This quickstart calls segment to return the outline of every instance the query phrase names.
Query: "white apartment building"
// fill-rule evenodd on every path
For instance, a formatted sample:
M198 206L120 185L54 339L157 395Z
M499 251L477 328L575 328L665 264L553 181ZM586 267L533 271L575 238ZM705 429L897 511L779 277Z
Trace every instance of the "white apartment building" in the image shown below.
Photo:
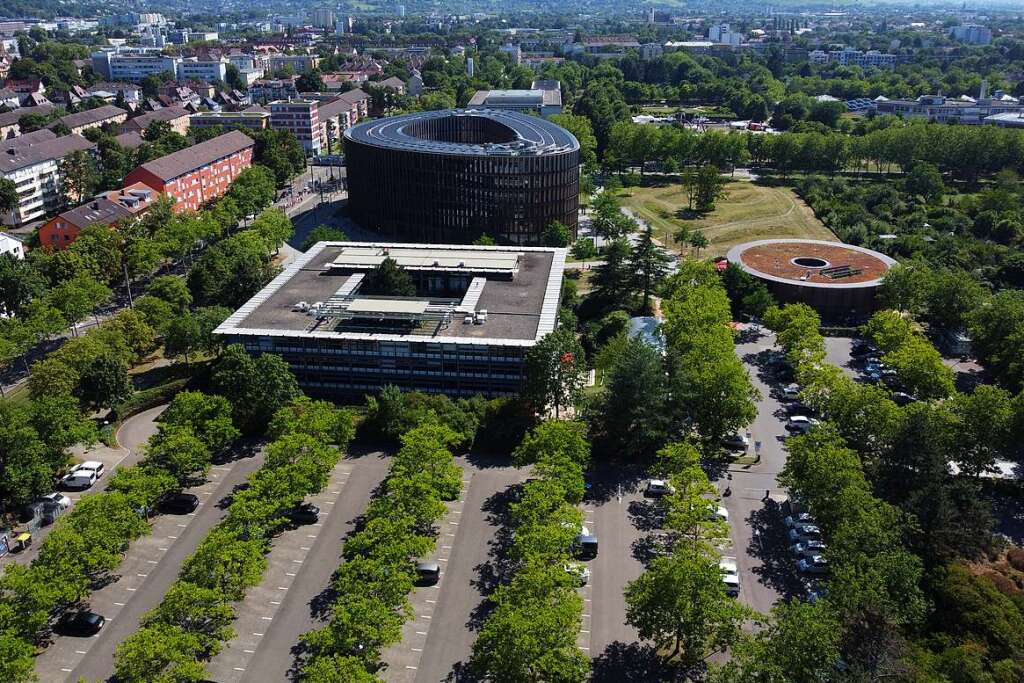
M36 220L59 209L64 203L65 199L61 184L59 161L73 152L92 150L95 145L79 135L69 135L58 138L28 135L24 138L16 138L0 143L0 176L14 182L18 192L18 205L10 212L3 216L3 224L16 226Z
M709 41L720 44L735 45L740 45L743 41L743 34L732 31L729 24L724 23L711 26L709 30L708 37Z
M18 260L24 260L24 246L22 242L13 236L0 232L0 256L5 255L9 255Z
M177 74L178 65L183 61L180 57L162 55L159 50L146 50L130 49L106 50L95 52L91 55L93 70L107 80L112 81L121 81L138 82L147 76L167 72Z
M961 42L974 45L987 45L991 44L992 38L992 32L988 27L972 24L951 27L949 34L952 39Z
M224 82L226 78L228 61L222 58L213 60L201 60L194 57L184 59L177 64L176 76L179 81L198 80L209 82L219 81Z
M809 52L807 56L809 62L813 64L824 64L835 63L843 65L853 65L865 68L891 68L896 66L900 60L899 56L894 54L882 53L876 50L862 51L845 46L842 50L832 50L827 52L819 49Z
M536 113L544 117L561 113L562 107L561 90L533 89L531 90L489 90L477 91L468 103L469 108L479 108L516 111L524 113Z

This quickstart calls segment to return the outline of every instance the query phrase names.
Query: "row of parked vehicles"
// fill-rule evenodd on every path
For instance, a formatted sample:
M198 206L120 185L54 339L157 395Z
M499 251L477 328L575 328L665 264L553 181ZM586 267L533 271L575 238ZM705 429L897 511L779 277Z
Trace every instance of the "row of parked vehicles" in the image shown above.
M740 590L740 581L738 565L735 557L724 556L720 559L719 566L727 594L732 597L738 597ZM644 493L646 497L657 498L673 493L675 489L668 481L659 479L652 479L647 482ZM670 555L678 538L672 533L661 533L655 539L654 555ZM712 513L718 520L728 523L730 516L727 508L719 504Z
M787 529L788 538L791 544L789 548L795 560L797 570L803 574L822 575L827 574L829 570L828 563L823 554L828 547L822 538L821 531L810 514L806 512L798 512L784 517L784 523Z

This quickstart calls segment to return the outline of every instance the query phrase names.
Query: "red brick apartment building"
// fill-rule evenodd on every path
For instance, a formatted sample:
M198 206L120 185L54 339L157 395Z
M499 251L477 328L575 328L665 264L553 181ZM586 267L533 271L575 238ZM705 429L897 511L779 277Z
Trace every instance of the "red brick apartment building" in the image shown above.
M232 131L210 140L146 163L129 173L125 181L127 185L140 182L172 197L175 212L192 211L198 210L207 202L223 195L232 181L245 169L251 165L255 142L241 131Z
M79 206L61 213L40 226L38 233L40 246L45 250L61 251L67 249L87 227L94 225L104 225L113 226L126 219L143 213L149 209L159 196L152 188L140 183L136 183L119 190L110 191L97 196Z

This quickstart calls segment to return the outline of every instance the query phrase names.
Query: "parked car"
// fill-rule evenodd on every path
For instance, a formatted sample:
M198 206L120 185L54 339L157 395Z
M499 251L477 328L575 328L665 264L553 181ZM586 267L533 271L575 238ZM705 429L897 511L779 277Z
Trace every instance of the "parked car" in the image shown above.
M54 492L40 497L37 502L52 503L58 506L63 511L70 507L72 501L68 497L58 492Z
M73 470L64 476L61 480L61 484L63 488L73 490L81 490L90 488L96 482L97 478L95 471L89 470Z
M295 525L316 524L319 520L320 509L315 505L311 503L303 503L288 511L287 516Z
M892 400L899 406L904 406L917 401L918 399L911 394L901 391L897 391L892 394Z
M439 581L440 575L440 565L436 562L419 562L416 566L416 583L419 585L434 585Z
M578 586L584 586L588 584L591 573L590 569L582 563L578 562L569 562L564 565L565 571L575 578L578 582Z
M716 508L714 515L716 519L728 523L729 521L729 511L724 506L718 505Z
M852 343L850 354L854 357L861 357L877 353L877 348L872 344L864 340L859 340Z
M735 558L724 557L719 561L719 566L726 589L727 596L736 597L739 595L740 585L740 581L737 564Z
M791 515L784 518L784 523L787 528L792 528L799 524L813 524L814 522L810 513L804 512Z
M827 545L823 541L815 539L798 542L790 546L790 552L799 558L808 555L820 554L827 549Z
M164 494L157 502L157 509L161 512L168 514L176 514L178 515L189 514L195 511L199 504L199 500L196 495L182 492Z
M56 630L64 635L86 637L95 635L104 626L106 619L102 615L86 610L72 612L67 612L58 620Z
M651 497L658 497L674 493L674 487L665 480L656 479L649 480L645 490L645 495Z
M812 555L812 556L800 559L798 563L798 567L801 572L815 574L826 574L829 570L827 560L820 555Z
M75 466L72 470L72 472L80 472L91 471L95 473L95 477L97 480L102 477L105 471L104 464L98 461L87 461Z
M721 443L726 448L734 450L746 450L749 446L749 439L744 435L737 432L722 439Z
M810 524L799 524L790 529L788 536L791 542L796 543L811 540L821 540L821 533L818 526Z
M581 559L591 559L597 556L599 544L597 536L588 534L579 534L575 542L576 555Z
M806 433L819 424L818 420L804 415L794 415L789 418L785 425L785 430L800 434Z
M799 397L799 393L801 389L798 384L793 383L786 386L781 389L781 396L787 400L795 400Z

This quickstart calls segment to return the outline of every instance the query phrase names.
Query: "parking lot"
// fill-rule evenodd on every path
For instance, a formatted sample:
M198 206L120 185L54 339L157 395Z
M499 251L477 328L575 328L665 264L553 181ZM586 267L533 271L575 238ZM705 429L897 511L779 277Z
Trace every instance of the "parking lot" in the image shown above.
M105 616L108 622L97 635L89 638L55 636L53 643L36 659L36 671L42 681L104 680L113 672L113 656L116 646L137 630L141 616L158 604L172 583L176 580L182 564L224 514L223 500L262 463L262 455L250 454L227 464L215 466L204 484L187 490L200 497L200 508L188 515L159 515L153 519L151 534L132 543L121 565L109 584L93 592L88 601L90 609Z
M84 490L63 490L55 484L54 489L71 500L71 505L63 514L67 513L82 496L97 493L105 490L115 470L120 467L128 467L136 464L143 458L143 448L150 436L156 433L157 429L156 419L167 406L160 406L140 413L126 420L117 431L117 447L112 448L102 444L96 444L89 448L78 446L71 449L72 457L78 461L98 461L104 465L105 473L92 487ZM32 525L33 543L28 549L15 553L10 553L0 558L0 569L7 563L29 564L35 559L45 539L53 528L53 524L44 526ZM22 525L18 530L26 527Z
M291 598L291 590L298 580L299 573L324 530L326 522L334 513L334 507L349 494L348 483L353 467L352 461L343 458L332 470L328 483L320 493L306 499L320 509L320 519L317 523L295 526L274 539L271 550L266 557L267 567L260 584L247 590L244 599L235 606L236 619L233 625L235 636L206 666L207 677L220 683L232 683L242 681L250 670L250 664L262 643L266 632L285 602Z
M340 484L340 476L332 476L332 484L316 497L309 499L321 507L323 525L314 532L298 530L300 552L306 553L302 564L293 563L298 569L288 584L263 581L262 586L277 590L278 585L288 587L283 600L267 596L265 605L253 600L248 614L259 616L264 628L248 631L255 647L240 647L233 642L230 647L249 658L240 680L256 682L289 680L294 669L300 636L324 624L329 617L331 577L339 566L344 539L352 530L388 471L390 460L380 451L362 449L354 445L340 466L349 473L343 487L335 486L335 479ZM329 499L334 499L334 505L319 504ZM270 605L270 600L279 601L281 605ZM254 649L254 653L245 653L244 649ZM219 679L211 675L213 680L239 680L235 679ZM238 664L230 664L233 673ZM309 551L301 551L302 546L308 547ZM261 616L273 616L265 621ZM251 636L255 632L263 636ZM240 635L244 632L236 627Z

